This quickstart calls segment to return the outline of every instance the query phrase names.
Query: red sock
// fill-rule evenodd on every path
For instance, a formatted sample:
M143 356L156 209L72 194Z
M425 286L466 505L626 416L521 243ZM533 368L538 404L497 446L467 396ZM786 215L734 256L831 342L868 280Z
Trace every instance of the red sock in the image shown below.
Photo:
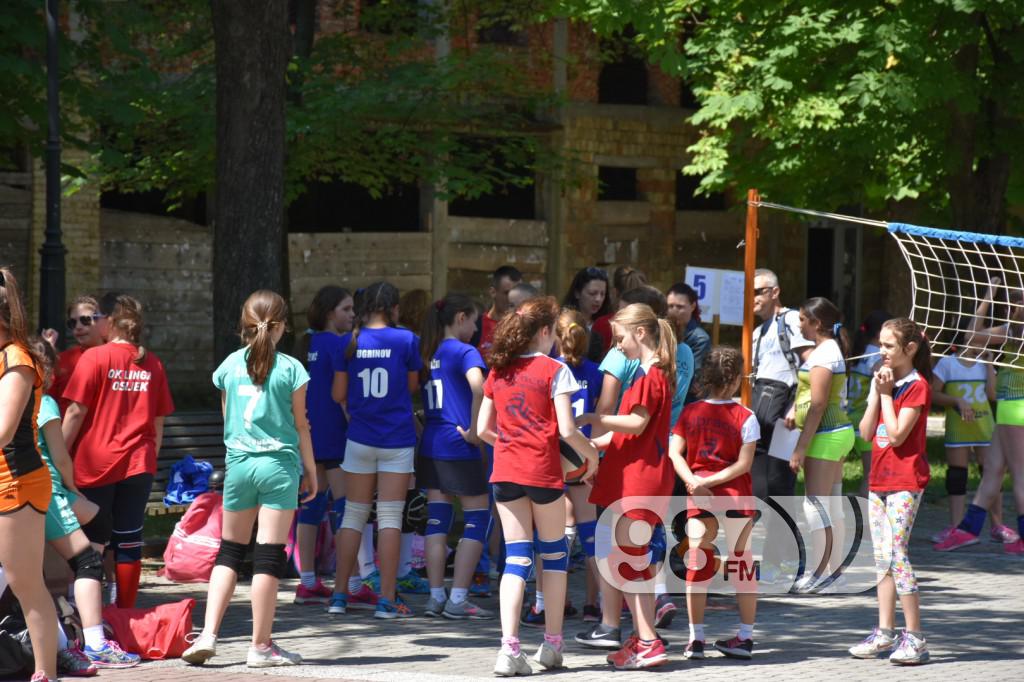
M126 563L116 563L117 598L116 603L119 608L132 608L135 606L138 589L140 581L141 569L141 561L137 561Z

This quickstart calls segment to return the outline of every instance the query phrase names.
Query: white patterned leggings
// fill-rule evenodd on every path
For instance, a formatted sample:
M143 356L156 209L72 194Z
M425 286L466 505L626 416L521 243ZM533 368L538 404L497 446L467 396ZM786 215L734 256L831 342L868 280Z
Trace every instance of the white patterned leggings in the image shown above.
M898 595L912 594L918 591L916 578L909 560L908 548L911 532L921 498L922 493L906 491L881 492L869 492L869 515L877 577L880 582L887 574L892 574Z

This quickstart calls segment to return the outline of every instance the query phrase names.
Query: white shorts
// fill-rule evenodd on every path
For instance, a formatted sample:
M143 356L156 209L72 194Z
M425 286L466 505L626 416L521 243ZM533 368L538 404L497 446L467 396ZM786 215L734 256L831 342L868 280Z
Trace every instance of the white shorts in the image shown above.
M396 448L380 448L362 444L348 439L346 445L345 456L341 467L343 471L356 474L373 474L383 472L389 473L410 474L414 472L414 447Z

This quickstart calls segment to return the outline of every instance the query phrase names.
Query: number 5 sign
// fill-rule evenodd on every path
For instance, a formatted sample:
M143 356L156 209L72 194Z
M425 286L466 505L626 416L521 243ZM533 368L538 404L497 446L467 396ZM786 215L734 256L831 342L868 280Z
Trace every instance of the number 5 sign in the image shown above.
M743 271L736 271L688 266L686 270L685 281L696 291L701 309L705 316L718 316L722 324L743 325L743 316L745 277Z

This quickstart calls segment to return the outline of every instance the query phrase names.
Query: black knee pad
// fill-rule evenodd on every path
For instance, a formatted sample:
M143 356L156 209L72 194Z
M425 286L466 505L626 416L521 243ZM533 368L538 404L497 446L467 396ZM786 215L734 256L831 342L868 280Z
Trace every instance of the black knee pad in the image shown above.
M229 568L237 573L244 559L247 547L246 544L239 543L222 539L218 553L215 560L215 566L224 566Z
M100 509L99 511L89 523L81 527L92 544L107 545L111 540L113 529L113 519L110 513Z
M404 509L403 520L401 533L413 533L424 534L428 517L427 508L427 498L422 492L416 489L412 489L407 492L407 496Z
M285 576L287 564L287 557L284 544L266 544L256 542L253 559L253 575L262 574L270 575L279 579Z
M69 559L68 563L75 575L75 579L89 579L98 581L102 581L104 576L103 559L99 552L90 547Z
M967 489L968 471L966 467L949 466L947 471L946 482L946 492L950 495L966 495Z

